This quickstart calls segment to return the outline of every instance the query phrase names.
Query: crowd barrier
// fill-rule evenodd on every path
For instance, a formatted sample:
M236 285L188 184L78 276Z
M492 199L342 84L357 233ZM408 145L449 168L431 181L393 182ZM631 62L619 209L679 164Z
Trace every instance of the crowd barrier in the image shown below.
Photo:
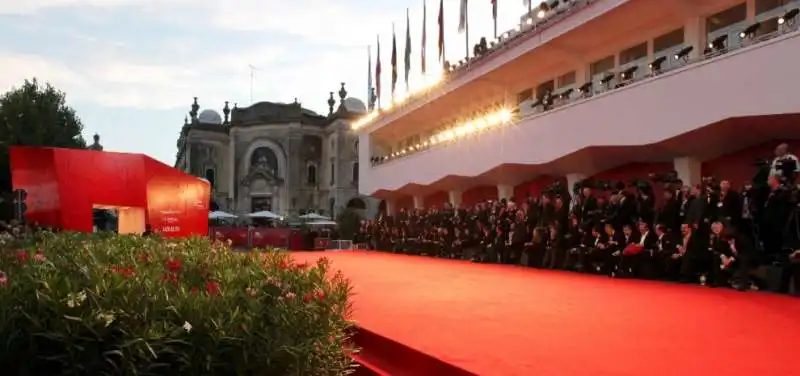
M209 233L213 240L230 241L233 247L262 248L279 248L291 250L303 250L303 239L302 234L298 230L286 228L246 228L224 227L209 227Z

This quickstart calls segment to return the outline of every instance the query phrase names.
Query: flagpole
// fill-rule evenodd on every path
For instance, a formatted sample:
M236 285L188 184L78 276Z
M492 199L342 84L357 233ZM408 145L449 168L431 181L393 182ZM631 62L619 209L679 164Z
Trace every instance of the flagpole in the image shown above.
M466 52L465 63L469 58L469 25L468 18L469 20L468 13L468 4L467 0L463 0L465 1L465 7L464 11L465 17L465 42Z
M494 0L493 5L493 10L494 34L494 38L497 39L497 5L497 0Z

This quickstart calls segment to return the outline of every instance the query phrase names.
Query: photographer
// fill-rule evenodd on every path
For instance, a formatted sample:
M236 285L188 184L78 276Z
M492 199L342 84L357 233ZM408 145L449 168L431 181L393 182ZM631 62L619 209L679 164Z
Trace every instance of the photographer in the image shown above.
M798 158L794 155L788 152L788 144L784 143L776 147L775 154L776 155L771 164L771 175L780 176L785 179L787 184L794 184L798 171L800 171L800 163L798 163Z

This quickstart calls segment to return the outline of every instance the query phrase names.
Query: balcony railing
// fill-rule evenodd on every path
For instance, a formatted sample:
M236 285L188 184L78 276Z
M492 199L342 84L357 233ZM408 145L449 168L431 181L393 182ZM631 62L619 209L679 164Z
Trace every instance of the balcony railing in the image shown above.
M709 45L700 55L693 59L678 56L678 51L671 57L682 62L663 69L656 69L651 63L651 70L648 74L637 77L621 80L614 84L609 79L608 86L600 90L594 90L594 82L590 81L586 84L592 84L591 90L575 90L571 89L566 92L552 94L549 101L543 98L532 104L534 111L524 113L523 108L519 107L513 110L515 117L507 124L515 124L544 115L548 112L569 105L577 105L590 100L598 95L608 93L633 84L653 79L668 72L681 69L698 63L716 58L732 51L742 49L788 34L798 32L798 24L793 20L780 23L777 31L757 36L745 35L741 42L729 47L727 44L714 46ZM375 168L384 166L410 155L426 151L436 147L445 147L462 139L468 138L481 133L491 131L498 127L485 127L477 129L473 132L451 132L456 136L447 138L444 143L440 139L421 140L419 144L409 146L390 155L376 156L371 157L371 166ZM616 79L622 72L609 73ZM744 27L743 33L748 29Z

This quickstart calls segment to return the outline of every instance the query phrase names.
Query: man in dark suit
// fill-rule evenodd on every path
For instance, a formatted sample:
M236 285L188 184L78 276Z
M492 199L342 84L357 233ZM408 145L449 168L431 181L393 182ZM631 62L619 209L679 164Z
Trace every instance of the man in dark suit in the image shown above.
M729 181L723 180L720 185L719 199L717 203L718 211L718 219L725 221L725 223L738 229L740 228L742 211L742 201L741 197L737 191L731 188L731 185Z
M639 276L645 278L653 278L655 274L655 267L653 262L657 246L658 237L650 228L650 227L646 222L640 221L638 224L638 228L640 235L640 237L638 245L643 248L642 252L638 253L633 261L633 271Z
M657 216L657 223L662 224L667 228L669 232L673 232L676 235L680 233L681 217L680 219L681 204L675 196L675 192L667 187L663 193L663 202Z
M522 211L518 211L516 215L516 219L512 227L511 232L509 250L509 259L505 261L510 264L519 264L522 253L524 249L525 245L529 238L529 234L528 227L525 221L524 214Z

